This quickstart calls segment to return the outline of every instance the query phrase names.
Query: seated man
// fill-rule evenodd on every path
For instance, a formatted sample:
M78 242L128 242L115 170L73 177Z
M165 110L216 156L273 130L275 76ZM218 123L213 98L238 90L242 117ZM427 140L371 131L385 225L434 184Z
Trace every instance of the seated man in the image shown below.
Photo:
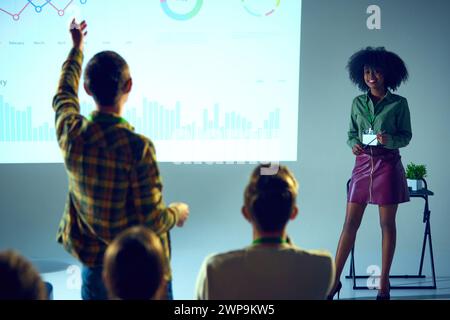
M40 276L31 263L18 253L8 250L9 251L0 252L0 300L46 300L48 295L47 290Z
M197 282L196 299L223 300L232 299L245 300L282 299L290 300L303 299L325 299L334 279L334 265L331 256L327 253L314 252L302 250L291 243L286 233L286 227L289 220L295 219L298 213L298 209L295 204L298 191L298 184L292 173L285 166L280 166L278 173L274 175L261 175L262 166L258 166L254 171L245 192L242 212L246 220L250 222L253 228L253 244L243 249L215 255L206 258L200 271Z
M135 300L148 300L152 299L157 300L165 298L166 284L164 280L164 272L167 267L164 263L164 250L158 237L149 229L142 227L133 227L121 233L107 248L104 258L104 266L103 277L110 299Z

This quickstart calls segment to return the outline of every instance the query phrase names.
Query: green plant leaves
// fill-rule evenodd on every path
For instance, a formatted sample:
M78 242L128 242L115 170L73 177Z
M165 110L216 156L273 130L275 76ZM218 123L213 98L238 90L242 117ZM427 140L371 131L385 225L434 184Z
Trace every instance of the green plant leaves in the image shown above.
M406 171L406 175L407 179L418 180L425 178L427 175L427 170L425 165L417 165L411 162L411 163L407 165Z

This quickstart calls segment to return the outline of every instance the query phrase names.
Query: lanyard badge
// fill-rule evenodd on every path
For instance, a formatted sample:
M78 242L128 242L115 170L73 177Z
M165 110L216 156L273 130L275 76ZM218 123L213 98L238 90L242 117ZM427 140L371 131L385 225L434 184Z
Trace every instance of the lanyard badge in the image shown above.
M362 143L365 145L371 146L375 146L378 144L377 137L372 128L367 129L369 130L364 130L363 135L363 139Z
M369 122L371 126L368 130L364 130L363 133L363 139L362 143L366 146L374 146L378 145L377 136L373 130L373 126L375 122L375 118L370 109L368 105L367 107L367 119Z

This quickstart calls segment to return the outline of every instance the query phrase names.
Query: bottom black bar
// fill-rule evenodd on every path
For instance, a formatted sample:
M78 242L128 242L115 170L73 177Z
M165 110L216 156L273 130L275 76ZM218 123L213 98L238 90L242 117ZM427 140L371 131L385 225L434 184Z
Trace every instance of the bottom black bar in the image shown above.
M445 311L449 309L450 300L422 301L413 300L409 301L394 300L390 301L361 300L345 301L339 301L147 301L141 302L131 301L74 301L12 302L4 303L0 301L0 306L4 314L9 314L19 318L22 312L37 317L41 314L45 319L51 319L53 315L60 320L70 313L70 318L90 319L97 316L101 319L106 319L111 315L115 319L156 319L161 320L168 319L173 320L208 319L236 319L240 320L251 319L281 319L286 320L291 319L296 320L311 316L321 318L329 316L334 317L338 314L345 315L346 318L351 319L353 314L360 319L362 313L370 311L370 316L383 318L396 309L405 317L410 311L412 316L428 316L431 309L434 313L439 307Z

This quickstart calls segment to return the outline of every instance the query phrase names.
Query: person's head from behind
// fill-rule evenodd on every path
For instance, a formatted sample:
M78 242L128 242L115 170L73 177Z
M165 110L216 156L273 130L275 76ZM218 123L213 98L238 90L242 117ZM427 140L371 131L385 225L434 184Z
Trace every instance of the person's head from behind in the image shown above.
M260 165L254 169L244 193L244 204L242 211L246 219L251 222L259 233L268 234L276 234L284 231L289 220L294 220L298 213L298 209L296 205L296 200L298 193L298 184L292 172L286 166L279 166L278 173L271 175L266 175L262 174L264 166Z
M163 249L159 238L149 229L142 227L133 227L126 230L119 235L114 240L108 247L104 257L104 282L111 299L134 300L141 300L160 299L164 297L165 284L164 277L166 265L165 264Z
M0 252L0 300L43 300L47 299L47 294L45 286L40 276L31 263L15 251L7 250L9 251Z
M130 74L129 67L126 61L117 53L110 51L104 51L95 55L87 64L84 74L84 86L87 93L94 98L99 111L120 114L123 106L127 100L130 91L132 87L132 80Z

